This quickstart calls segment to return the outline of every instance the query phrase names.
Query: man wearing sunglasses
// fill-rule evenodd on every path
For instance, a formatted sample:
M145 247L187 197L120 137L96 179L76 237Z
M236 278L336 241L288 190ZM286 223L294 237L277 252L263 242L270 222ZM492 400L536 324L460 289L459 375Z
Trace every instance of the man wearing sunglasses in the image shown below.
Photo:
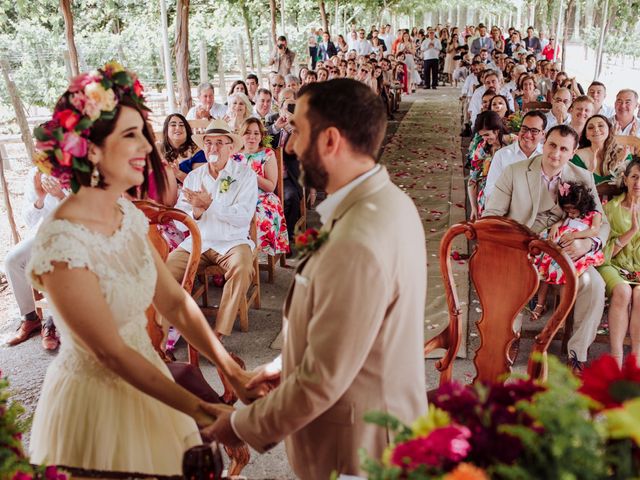
M280 36L277 40L277 44L276 49L271 56L268 65L272 67L272 71L283 76L283 77L291 73L292 66L294 65L295 53L288 49L286 36Z
M278 113L278 101L280 93L285 86L285 79L283 75L271 73L270 78L270 90L272 94L271 113Z

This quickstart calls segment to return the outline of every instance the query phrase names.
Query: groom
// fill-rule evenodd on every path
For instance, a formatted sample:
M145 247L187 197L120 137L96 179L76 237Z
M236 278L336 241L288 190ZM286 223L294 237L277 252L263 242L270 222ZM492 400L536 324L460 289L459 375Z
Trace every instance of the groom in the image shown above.
M294 127L293 148L301 163L306 187L327 191L328 198L317 207L323 223L319 240L306 243L319 247L301 260L284 306L285 335L282 357L282 377L280 385L266 397L234 413L214 411L219 420L203 431L204 438L216 438L223 443L234 446L242 439L259 452L266 452L285 439L289 460L297 477L304 479L329 478L332 472L355 475L359 473L358 449L364 447L370 455L379 457L388 443L388 432L383 428L363 422L364 413L375 411L389 412L410 423L427 409L423 350L423 325L426 289L426 256L424 232L418 213L411 200L392 183L386 169L376 161L385 132L386 113L382 102L368 86L350 79L338 79L303 86L291 123ZM252 383L279 376L279 371L262 368Z

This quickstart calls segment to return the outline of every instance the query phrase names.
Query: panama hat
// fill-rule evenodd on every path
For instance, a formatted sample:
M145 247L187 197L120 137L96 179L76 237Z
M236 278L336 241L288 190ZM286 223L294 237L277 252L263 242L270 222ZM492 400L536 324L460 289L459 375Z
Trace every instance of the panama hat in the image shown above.
M194 134L192 138L194 142L200 149L204 150L204 138L208 136L210 137L215 136L225 136L233 140L232 153L235 153L241 150L243 146L243 142L240 136L234 133L226 122L221 119L215 119L208 125L202 134Z

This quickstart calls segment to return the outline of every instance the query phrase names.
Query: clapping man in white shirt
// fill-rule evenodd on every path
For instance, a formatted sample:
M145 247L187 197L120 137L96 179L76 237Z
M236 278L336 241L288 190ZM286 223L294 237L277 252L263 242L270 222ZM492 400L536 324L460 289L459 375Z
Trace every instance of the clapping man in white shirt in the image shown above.
M435 30L429 29L427 38L422 43L424 78L424 89L437 89L438 79L439 56L442 48L439 40L435 36Z
M615 104L615 115L610 119L614 127L615 134L620 135L628 135L640 137L640 123L635 115L638 105L638 93L630 89L623 89L617 93Z
M545 137L546 117L541 111L533 110L524 115L521 128L518 134L518 141L511 144L498 150L494 155L490 165L484 192L487 203L498 179L506 167L512 164L529 159L542 153L542 147Z
M249 229L256 210L258 190L256 174L248 167L230 156L242 148L242 139L232 132L224 121L218 120L211 123L202 135L193 135L194 142L205 151L208 163L190 172L185 179L176 207L190 214L197 222L202 239L200 266L219 265L225 270L225 283L216 320L215 330L218 336L230 335L241 301L247 292L253 272L252 250L255 246L249 238ZM188 262L189 254L193 247L192 238L188 237L168 256L167 265L176 280L181 283Z

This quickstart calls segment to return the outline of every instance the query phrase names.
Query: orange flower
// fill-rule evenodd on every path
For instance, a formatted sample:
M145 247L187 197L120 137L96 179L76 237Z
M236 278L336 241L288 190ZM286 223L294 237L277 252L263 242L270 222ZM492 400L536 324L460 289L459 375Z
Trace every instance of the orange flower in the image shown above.
M444 477L443 480L489 480L489 478L483 469L481 469L471 464L467 463L461 463L451 472Z

